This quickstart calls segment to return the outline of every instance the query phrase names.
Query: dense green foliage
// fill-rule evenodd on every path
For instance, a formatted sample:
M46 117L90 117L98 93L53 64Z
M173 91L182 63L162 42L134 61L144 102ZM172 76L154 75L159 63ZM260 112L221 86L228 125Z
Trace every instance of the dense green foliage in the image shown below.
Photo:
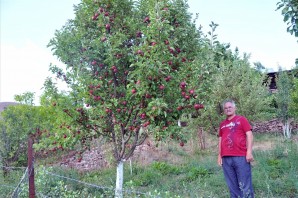
M68 93L62 97L53 86L51 79L47 81L45 88L47 93L46 98L51 101L55 100L56 108L68 115L71 121L68 134L60 130L55 131L56 141L70 142L74 145L81 145L81 149L87 149L93 138L104 137L113 143L115 161L127 159L131 156L136 146L142 144L149 133L155 133L156 138L161 139L173 134L183 141L183 134L179 133L177 121L183 112L195 112L202 108L209 77L207 63L208 57L204 56L207 50L199 33L191 19L191 15L187 11L187 4L184 0L168 1L127 1L89 1L85 0L75 8L76 18L68 22L61 30L56 32L55 37L48 43L54 54L65 64L65 68L51 65L51 71L64 81L69 89ZM204 83L198 82L197 79L201 79ZM142 128L147 128L150 130L142 130ZM65 136L73 138L60 138Z
M292 78L291 77L288 71L282 71L280 68L278 73L277 80L277 87L278 91L276 94L276 98L278 109L278 116L282 121L284 123L291 118L290 104L292 103L291 98L291 94L293 86Z
M45 109L42 107L33 106L33 102L34 94L29 92L21 95L17 95L15 98L20 103L17 105L9 106L1 113L0 126L1 133L0 140L0 156L2 164L6 166L16 165L20 165L25 166L27 163L27 159L26 155L27 151L27 144L28 138L30 134L35 134L40 133L40 129L48 124L44 121L50 119L50 117L47 113Z
M292 115L297 119L298 117L298 79L294 79L293 84L293 91L291 93L291 99L292 103L290 105L290 110Z
M296 0L281 0L281 1L277 3L277 10L281 9L281 13L284 17L284 22L286 22L288 26L287 28L287 32L288 32L295 35L295 37L298 37L298 1Z

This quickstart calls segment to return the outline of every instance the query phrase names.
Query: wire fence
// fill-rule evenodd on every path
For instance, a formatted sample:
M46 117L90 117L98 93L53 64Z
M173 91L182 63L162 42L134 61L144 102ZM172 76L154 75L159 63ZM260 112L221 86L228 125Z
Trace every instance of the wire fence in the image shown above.
M4 168L10 171L6 177L3 176L3 172L0 171L0 198L23 198L28 197L28 191L29 185L28 183L29 177L33 170L34 170L35 174L35 190L36 188L35 196L40 198L59 197L70 197L79 198L83 197L87 198L100 197L114 197L115 189L112 185L111 187L86 182L80 180L76 178L70 177L56 173L54 167L46 167L41 166L36 169L27 170L29 169L26 167L8 167L0 166L0 168ZM158 196L151 196L150 193L146 193L133 189L124 189L123 192L124 197L160 197Z
M0 197L18 197L18 195L21 191L20 187L24 181L25 182L26 182L27 172L28 174L28 169L25 167L14 167L0 166L1 169L0 174Z

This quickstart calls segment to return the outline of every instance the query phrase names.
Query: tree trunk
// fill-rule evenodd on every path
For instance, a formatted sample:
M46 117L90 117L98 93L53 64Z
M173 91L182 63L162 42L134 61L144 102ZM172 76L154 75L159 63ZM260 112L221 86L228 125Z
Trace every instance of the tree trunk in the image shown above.
M122 160L118 162L117 167L116 185L115 192L115 198L122 198L123 196L123 162Z
M283 125L283 133L284 137L290 139L291 137L291 132L292 128L290 122L290 120L287 120Z
M198 127L198 135L200 147L201 150L205 150L206 148L206 142L204 133L203 128L204 127L200 127L199 129Z
M6 180L9 172L8 166L9 166L7 162L4 160L2 160L3 167L2 167L4 180L5 178Z
M35 198L35 190L34 173L34 166L33 162L34 158L33 153L33 141L31 137L29 137L28 140L28 169L29 185L29 198Z

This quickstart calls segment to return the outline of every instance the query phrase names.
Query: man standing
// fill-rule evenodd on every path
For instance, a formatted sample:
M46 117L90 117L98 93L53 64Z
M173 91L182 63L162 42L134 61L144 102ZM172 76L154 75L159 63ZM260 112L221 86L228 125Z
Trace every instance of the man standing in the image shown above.
M246 198L254 198L254 194L253 190L252 181L251 166L250 164L254 159L252 154L253 136L250 125L248 121L245 117L236 114L236 106L234 100L226 100L223 104L224 112L226 119L221 122L219 130L219 145L218 164L223 167L224 176L227 184L229 188L231 198L239 198L237 197Z

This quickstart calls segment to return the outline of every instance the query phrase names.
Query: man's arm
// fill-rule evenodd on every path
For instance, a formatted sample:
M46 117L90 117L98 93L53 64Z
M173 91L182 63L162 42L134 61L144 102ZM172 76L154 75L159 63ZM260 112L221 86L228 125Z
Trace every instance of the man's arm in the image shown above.
M247 162L251 162L254 161L253 154L252 155L253 140L253 136L252 131L247 131L246 134L247 145L247 149L246 158Z
M218 148L218 160L217 161L219 166L222 166L222 162L221 151L221 137L219 137Z

